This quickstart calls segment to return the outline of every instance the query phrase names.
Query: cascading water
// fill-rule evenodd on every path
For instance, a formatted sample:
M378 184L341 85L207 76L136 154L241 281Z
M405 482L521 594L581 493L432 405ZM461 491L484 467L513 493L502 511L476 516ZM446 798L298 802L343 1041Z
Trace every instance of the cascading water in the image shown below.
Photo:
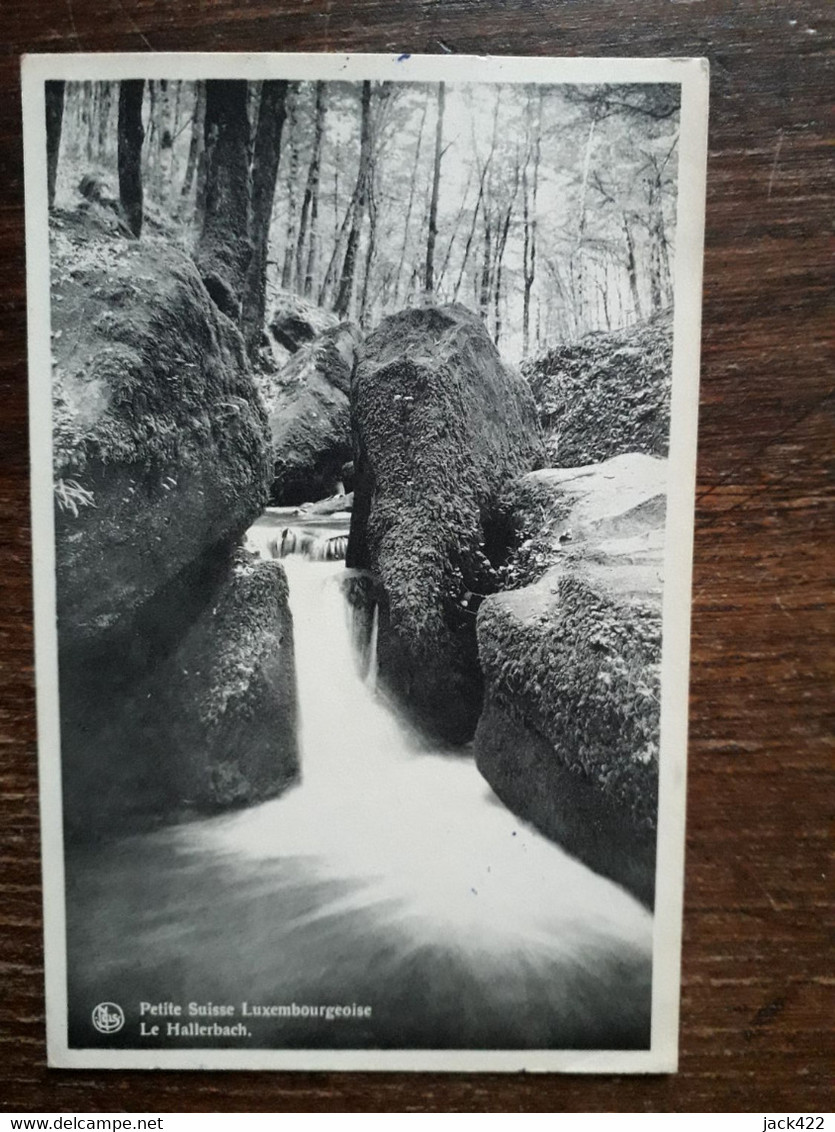
M468 752L435 750L410 728L376 687L376 622L347 598L352 574L335 554L346 538L345 519L309 520L278 512L268 515L249 531L248 546L266 557L281 557L289 582L297 669L302 781L280 798L248 809L125 840L110 856L106 907L117 910L116 919L90 927L97 988L104 974L136 982L138 997L239 1003L352 1002L372 1005L371 1019L349 1024L278 1023L257 1032L263 1046L531 1048L646 1047L649 1033L652 916L628 894L567 855L504 809L480 777ZM147 905L118 897L136 889L137 877L154 878Z

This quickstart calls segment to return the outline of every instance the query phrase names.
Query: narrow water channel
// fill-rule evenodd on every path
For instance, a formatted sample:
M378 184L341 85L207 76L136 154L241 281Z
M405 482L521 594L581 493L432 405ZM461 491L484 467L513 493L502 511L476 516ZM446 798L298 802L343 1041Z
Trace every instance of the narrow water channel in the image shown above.
M404 722L375 679L372 626L358 633L355 608L346 600L344 542L348 524L341 518L306 522L272 511L250 530L249 544L267 557L284 552L294 626L300 717L302 781L279 798L242 811L130 837L69 859L70 1034L89 1035L88 1001L122 1001L129 1019L122 1036L106 1045L134 1045L140 1003L234 1005L233 1022L246 1017L247 1037L184 1039L164 1026L142 1044L248 1047L644 1048L649 1042L651 915L626 892L573 859L505 809L476 770L470 751L433 748ZM253 1013L254 1007L294 1004L369 1007L343 1019Z

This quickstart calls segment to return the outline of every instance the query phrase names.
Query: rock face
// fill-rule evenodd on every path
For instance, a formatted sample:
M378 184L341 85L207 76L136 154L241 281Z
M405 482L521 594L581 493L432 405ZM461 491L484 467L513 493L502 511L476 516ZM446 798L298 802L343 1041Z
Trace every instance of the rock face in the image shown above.
M273 794L296 770L292 649L275 643L291 640L283 578L250 571L234 555L246 529L264 506L271 469L267 424L236 327L214 307L189 258L165 242L125 240L65 213L52 239L57 590L65 777L69 818L86 812L86 800L107 798L111 813L125 807L158 815L188 805L215 805ZM248 643L237 635L244 611L225 617L222 610L240 605L249 590L266 621ZM249 706L210 721L207 702L234 702L239 693ZM274 731L268 746L250 708L255 698ZM242 690L235 655L249 674ZM202 666L191 639L199 635ZM145 708L151 703L158 708L149 720Z
M291 292L280 292L274 301L268 323L269 329L279 346L292 354L315 339L321 334L337 325L338 319L330 312Z
M409 707L421 724L452 743L470 740L480 711L482 690L475 638L475 609L480 596L498 585L489 557L496 503L507 482L540 462L541 442L533 402L524 382L504 367L481 320L461 306L447 306L405 311L384 320L362 347L352 389L353 420L356 433L354 499L347 565L372 571L381 587L378 645L379 679Z
M237 551L212 587L202 582L210 600L184 619L181 604L159 594L148 617L133 624L132 656L126 660L126 637L112 636L95 650L63 652L61 669L62 723L65 736L83 736L83 741L64 743L65 805L70 832L86 832L116 820L141 820L190 810L211 811L275 796L298 777L296 695L292 624L283 567ZM178 629L171 639L159 632L163 619Z
M488 597L478 613L478 647L485 680L485 707L476 732L476 760L480 771L507 806L598 871L613 878L651 906L654 890L659 724L659 684L666 461L639 454L616 457L597 466L534 472L516 483L504 499L522 544L511 565L510 580L521 587Z
M98 237L66 220L53 239L53 313L55 477L58 483L57 538L61 628L79 636L100 633L115 619L129 617L210 547L236 542L262 508L270 470L265 420L236 328L212 305L189 257L162 243Z
M338 492L343 467L352 450L349 395L356 350L360 339L359 332L348 323L327 330L311 344L298 351L278 374L262 379L262 391L267 405L274 461L271 500L275 505L292 506L329 497Z
M650 321L625 330L590 334L577 343L562 345L523 363L523 372L530 383L546 435L549 464L561 467L573 467L601 461L616 455L637 452L664 457L668 452L672 369L672 316L664 313Z

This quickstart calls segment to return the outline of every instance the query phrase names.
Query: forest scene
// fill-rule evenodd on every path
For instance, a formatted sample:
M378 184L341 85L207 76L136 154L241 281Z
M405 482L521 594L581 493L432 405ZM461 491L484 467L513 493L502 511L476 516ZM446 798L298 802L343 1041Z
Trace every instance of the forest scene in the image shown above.
M563 87L461 84L319 82L251 84L239 91L235 135L252 175L251 196L237 222L265 267L266 309L280 292L290 292L366 331L386 315L415 304L427 293L440 303L461 302L482 317L505 358L513 362L557 343L575 341L591 331L609 331L639 323L672 307L679 89L662 85ZM59 206L74 201L82 176L89 176L87 193L121 201L130 231L170 234L192 251L206 219L206 83L150 81L136 86L133 116L123 98L123 171L118 172L120 94L117 83L71 84L63 111L62 152L54 189Z
M68 881L69 1042L76 1047L647 1049L650 1033L661 691L661 618L671 386L680 88L669 84L122 80L45 84L51 275L53 443L64 820ZM143 1007L161 1002L227 1004L188 1024L175 1011L148 1040ZM99 1002L121 1002L126 1022L118 1034L99 1033L90 1011ZM338 1027L322 1004L351 1003Z

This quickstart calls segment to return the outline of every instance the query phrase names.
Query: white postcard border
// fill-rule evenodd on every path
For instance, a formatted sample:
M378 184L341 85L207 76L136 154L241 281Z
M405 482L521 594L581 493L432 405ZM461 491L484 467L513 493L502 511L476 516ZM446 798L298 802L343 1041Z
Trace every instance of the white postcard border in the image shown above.
M569 58L390 55L141 53L121 54L29 55L22 64L25 179L30 438L38 743L40 793L48 1064L62 1068L564 1072L585 1073L670 1073L677 1069L683 871L690 617L707 141L708 67L705 59ZM59 713L52 460L50 296L44 81L173 77L185 80L220 78L424 81L507 83L681 83L681 126L677 207L673 369L664 588L659 808L653 960L651 1048L643 1051L510 1050L233 1050L225 1049L141 1050L69 1049L67 1042L67 971Z

